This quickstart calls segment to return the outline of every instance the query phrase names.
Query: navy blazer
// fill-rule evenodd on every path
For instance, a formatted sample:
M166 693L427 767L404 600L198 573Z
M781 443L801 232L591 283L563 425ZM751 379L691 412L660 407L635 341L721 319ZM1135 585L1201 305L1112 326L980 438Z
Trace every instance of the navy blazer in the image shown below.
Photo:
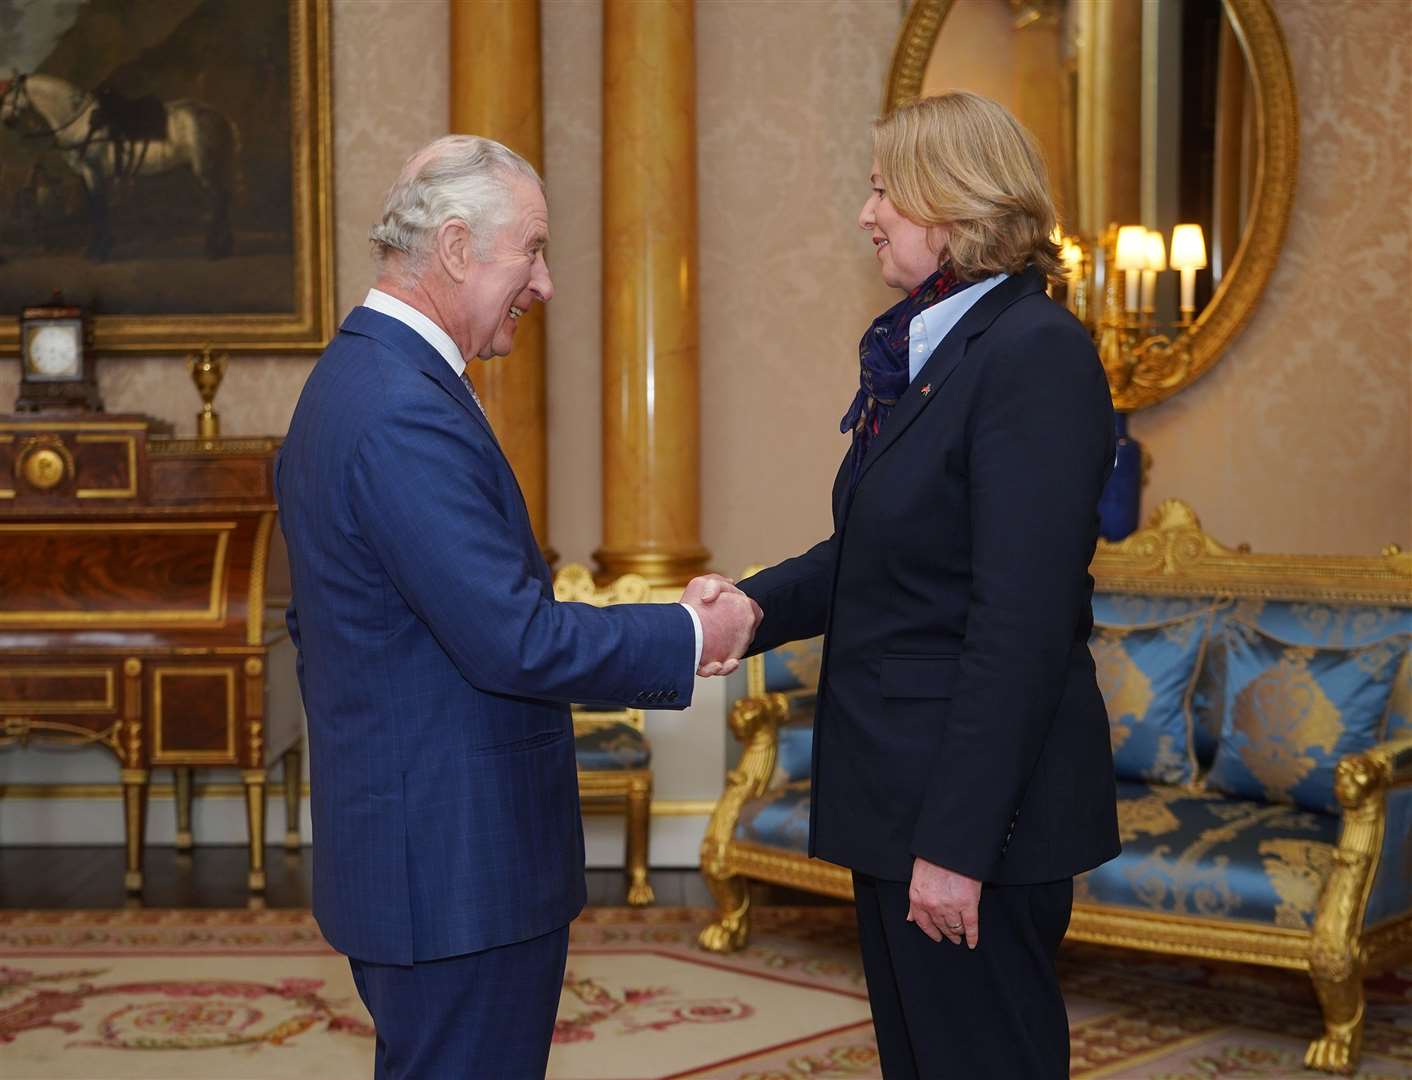
M401 964L458 955L537 936L569 923L584 906L583 846L569 701L684 708L692 698L695 637L690 615L676 603L596 607L553 601L551 574L540 553L518 485L483 415L446 361L409 326L361 306L351 313L307 380L275 468L280 521L289 545L293 592L288 618L308 723L314 841L314 914L333 947L364 961Z
M834 535L807 553L740 582L766 614L752 649L826 634L815 724L810 853L886 880L909 881L914 855L983 881L1020 884L1064 879L1118 854L1115 785L1106 714L1087 643L1092 624L1090 563L1098 535L1097 503L1114 459L1113 410L1104 373L1085 328L1045 295L1042 275L1033 268L996 286L964 315L919 371L870 447L850 498L847 457L834 485Z

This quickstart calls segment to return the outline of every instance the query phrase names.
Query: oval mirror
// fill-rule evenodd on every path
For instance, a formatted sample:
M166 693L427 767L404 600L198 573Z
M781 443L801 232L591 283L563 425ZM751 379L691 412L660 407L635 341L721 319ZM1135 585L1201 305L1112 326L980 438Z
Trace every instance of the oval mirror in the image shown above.
M1295 93L1288 54L1269 0L914 0L897 44L883 108L954 89L972 90L1004 103L1036 136L1044 149L1059 210L1067 280L1052 290L1092 331L1120 411L1154 405L1195 380L1215 363L1249 316L1273 269L1284 237L1296 177L1298 130Z

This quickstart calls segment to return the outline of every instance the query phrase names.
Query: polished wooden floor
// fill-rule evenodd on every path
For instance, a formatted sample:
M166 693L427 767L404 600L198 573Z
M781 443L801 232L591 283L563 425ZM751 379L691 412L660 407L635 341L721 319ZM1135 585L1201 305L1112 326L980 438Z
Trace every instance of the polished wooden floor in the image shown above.
M120 846L0 847L0 909L96 909L132 906L123 891L124 851ZM159 908L227 908L247 906L246 880L247 849L237 846L207 846L184 856L167 847L149 847L145 853L146 887L140 906ZM305 908L311 905L311 860L309 847L296 856L273 846L266 853L267 886L264 905L273 908ZM713 903L698 870L654 869L651 878L659 906L712 907ZM588 902L592 906L619 906L625 902L625 878L619 870L588 870ZM760 886L753 895L756 904L824 904L837 902L796 891Z

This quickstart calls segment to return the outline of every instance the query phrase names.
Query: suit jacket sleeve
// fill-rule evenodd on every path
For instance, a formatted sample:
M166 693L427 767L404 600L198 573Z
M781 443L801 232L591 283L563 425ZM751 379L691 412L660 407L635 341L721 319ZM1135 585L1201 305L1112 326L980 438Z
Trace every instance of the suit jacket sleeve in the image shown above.
M465 678L482 691L563 702L640 703L639 693L661 691L654 706L683 708L690 702L694 677L695 634L689 614L678 604L615 605L605 609L548 598L536 562L540 554L521 539L496 478L505 467L497 452L459 407L448 401L447 409L390 410L361 438L349 477L349 497L363 542L371 548L404 602L428 627Z
M985 364L968 424L972 583L958 682L913 837L913 853L946 868L983 880L993 875L1064 691L1090 585L1087 573L1097 532L1096 507L1113 460L1112 398L1088 337L1077 327L1022 335L981 359Z
M816 637L825 631L836 553L836 534L802 555L783 561L740 582L738 587L760 605L764 616L747 655L755 655L788 642Z

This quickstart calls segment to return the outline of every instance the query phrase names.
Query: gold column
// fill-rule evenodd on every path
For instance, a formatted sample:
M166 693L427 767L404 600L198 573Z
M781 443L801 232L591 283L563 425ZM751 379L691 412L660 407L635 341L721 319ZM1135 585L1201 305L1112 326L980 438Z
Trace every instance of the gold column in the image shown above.
M450 21L451 53L450 123L453 132L493 138L520 154L543 174L542 96L539 0L452 0ZM544 311L538 304L518 324L513 355L488 363L470 360L471 376L524 495L534 531L547 560L552 564L558 557L548 543L547 450Z
M604 580L632 571L661 586L680 584L704 568L710 554L700 545L698 321L696 271L696 222L694 13L693 0L604 0L603 49L603 544L594 556Z

